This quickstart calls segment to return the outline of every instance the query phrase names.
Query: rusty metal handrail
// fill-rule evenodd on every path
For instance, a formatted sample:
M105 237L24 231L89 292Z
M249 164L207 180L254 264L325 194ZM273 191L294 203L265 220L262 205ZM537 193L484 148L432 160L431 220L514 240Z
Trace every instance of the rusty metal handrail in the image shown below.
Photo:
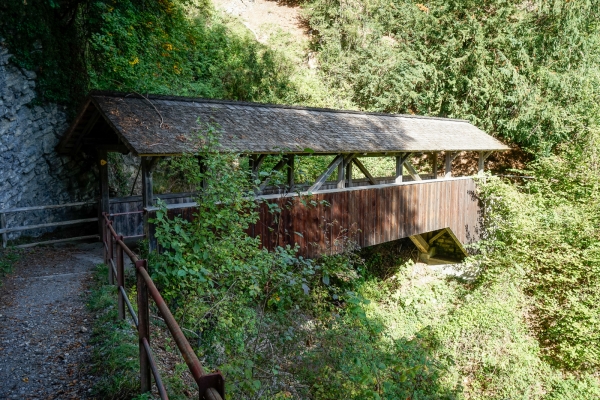
M135 253L128 248L123 241L123 237L117 234L108 218L109 214L103 212L103 238L105 258L105 263L109 265L109 283L114 284L115 277L117 278L118 294L119 303L118 308L120 320L125 318L125 305L126 305L138 331L140 350L141 387L143 392L150 391L150 371L154 377L161 399L169 399L154 361L149 342L149 326L148 291L157 306L195 381L198 386L200 399L213 400L225 400L224 389L224 378L220 372L210 374L206 374L199 360L148 273L147 268L147 260L140 260ZM127 255L136 268L136 274L138 278L138 316L136 316L132 306L128 299L124 286L124 270L123 253ZM113 246L117 249L116 266L113 258Z

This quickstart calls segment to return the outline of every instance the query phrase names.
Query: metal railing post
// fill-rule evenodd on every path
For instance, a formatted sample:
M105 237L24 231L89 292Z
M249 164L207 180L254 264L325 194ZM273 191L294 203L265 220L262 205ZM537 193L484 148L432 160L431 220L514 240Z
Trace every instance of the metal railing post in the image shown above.
M123 249L117 241L116 246L116 263L117 267L118 305L118 315L120 320L125 320L125 300L123 296L123 292L119 288L124 287L125 282L124 271L124 253ZM123 237L121 234L118 238L118 241L123 241Z
M149 313L148 289L143 277L139 272L138 269L146 269L147 261L145 260L136 261L137 291L138 315L139 356L140 354L140 375L141 393L145 393L151 391L151 376L150 361L144 345L144 338L149 344L150 340Z
M108 280L109 284L113 285L114 283L114 274L112 265L114 262L113 241L113 237L111 232L110 229L107 229L107 250L108 256L107 254L108 262ZM111 225L113 221L108 221L108 224Z

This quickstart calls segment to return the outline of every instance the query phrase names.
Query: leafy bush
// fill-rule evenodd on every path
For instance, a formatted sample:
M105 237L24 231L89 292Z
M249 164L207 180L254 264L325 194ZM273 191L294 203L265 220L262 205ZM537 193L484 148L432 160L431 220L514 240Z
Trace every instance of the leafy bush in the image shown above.
M480 259L489 270L485 279L490 279L508 269L533 301L533 308L529 323L537 333L543 351L555 365L572 370L588 371L600 368L600 319L598 319L600 299L600 234L597 228L600 222L598 188L600 184L600 175L597 162L598 133L592 132L588 138L564 147L558 155L540 159L531 166L535 178L520 189L492 178L482 189L487 206L487 224L492 230Z
M224 25L210 19L210 6L206 4L190 7L181 1L165 0L151 5L130 1L93 3L91 13L97 16L89 21L91 27L89 67L90 86L94 88L131 90L156 93L244 100L271 99L278 96L288 88L287 73L284 64L278 62L277 55L249 37L229 31Z

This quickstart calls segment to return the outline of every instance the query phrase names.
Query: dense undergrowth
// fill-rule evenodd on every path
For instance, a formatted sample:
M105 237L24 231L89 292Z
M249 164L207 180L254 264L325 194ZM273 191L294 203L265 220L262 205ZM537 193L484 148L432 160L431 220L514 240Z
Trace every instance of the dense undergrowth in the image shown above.
M229 393L237 398L395 398L448 399L474 398L591 399L600 396L598 322L600 250L598 199L599 173L595 133L560 149L555 156L539 159L527 173L536 178L518 186L490 176L480 183L480 195L485 203L487 236L461 268L479 270L476 280L448 278L414 263L400 252L377 249L312 260L299 259L289 247L270 254L259 249L259 242L246 236L243 230L257 218L252 203L246 195L252 187L235 154L203 154L209 169L199 172L194 157L180 161L191 182L209 181L200 202L200 217L193 224L179 219L167 220L165 211L159 214L157 236L165 251L153 261L154 276L179 319L202 337L198 350L206 364L227 373Z

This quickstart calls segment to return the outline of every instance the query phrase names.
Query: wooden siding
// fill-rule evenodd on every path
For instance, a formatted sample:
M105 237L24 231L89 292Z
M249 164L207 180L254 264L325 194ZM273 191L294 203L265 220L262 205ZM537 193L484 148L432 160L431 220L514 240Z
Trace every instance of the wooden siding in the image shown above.
M126 237L139 236L143 236L144 231L143 226L142 201L142 196L129 196L131 197L110 198L110 214L132 213L133 214L117 215L112 216L113 226L116 232ZM194 197L193 193L175 193L173 194L155 195L155 198L159 198L169 204L180 204L192 202Z
M266 201L258 205L259 221L248 230L249 235L261 237L263 246L271 250L277 246L298 245L300 255L310 258L323 254L332 254L342 252L350 239L362 248L418 234L449 227L463 244L470 243L478 239L480 232L480 208L474 180L470 178L456 178L447 180L436 180L323 191L308 197L289 195L285 197L275 195L263 197ZM174 206L169 209L170 218L178 215L191 220L195 212L195 207L178 208ZM271 213L267 203L277 203L282 211L279 215Z

